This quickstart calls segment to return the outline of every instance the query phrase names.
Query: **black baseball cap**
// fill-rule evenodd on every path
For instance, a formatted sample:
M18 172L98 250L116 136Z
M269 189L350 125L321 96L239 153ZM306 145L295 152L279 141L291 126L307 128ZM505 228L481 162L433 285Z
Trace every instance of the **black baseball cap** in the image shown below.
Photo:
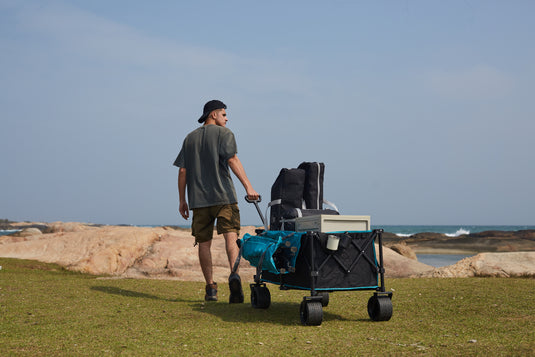
M203 123L207 118L212 111L219 109L226 109L227 107L224 103L218 100L212 100L207 102L204 106L203 110L203 114L198 120L199 123Z

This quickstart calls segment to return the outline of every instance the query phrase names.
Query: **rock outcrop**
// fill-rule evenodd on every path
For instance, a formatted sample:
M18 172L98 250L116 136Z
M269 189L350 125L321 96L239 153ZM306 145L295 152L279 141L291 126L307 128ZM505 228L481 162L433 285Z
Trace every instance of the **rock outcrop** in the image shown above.
M14 258L35 260L62 265L70 270L99 275L109 275L123 277L173 278L180 280L202 281L203 277L198 263L197 250L194 246L194 240L189 230L184 230L160 227L154 228L110 226L96 227L75 224L71 225L54 224L52 230L57 232L26 237L0 236L0 256ZM215 236L212 248L215 278L219 281L226 281L229 273L229 265L225 250L224 238ZM239 269L254 276L254 269L243 259ZM254 233L254 227L244 228L242 233Z
M507 253L481 253L475 256L466 258L453 265L439 268L417 275L419 277L488 277L535 277L535 252L509 252Z
M88 230L98 228L98 226L90 225L85 224L76 222L53 222L46 227L43 231L45 233L58 233L75 232L79 232Z
M154 278L173 279L191 281L204 281L198 260L197 247L194 247L194 240L189 230L175 230L171 228L163 228L164 232L145 252L122 274L124 277L137 278ZM224 238L214 233L214 239L212 243L212 255L214 275L214 280L225 283L230 272L230 264L226 254ZM256 269L252 267L246 260L242 259L240 263L240 273L245 281L251 281ZM247 233L253 234L255 227L242 227L241 236Z
M10 237L24 237L22 238L29 237L39 235L43 234L42 233L38 228L31 227L29 228L25 228L21 230L10 235Z
M387 246L400 243L404 243L411 248L418 254L433 253L445 253L462 252L475 254L486 252L504 252L535 251L535 230L521 230L517 231L488 231L476 233L472 233L453 237L438 233L418 233L408 237L400 237L390 234L384 233L383 240Z
M35 239L0 244L0 256L35 260L59 264L71 270L94 274L105 274L120 275L158 239L159 232L153 229L117 227L105 227L72 232L64 232L44 234Z
M417 260L417 258L416 254L413 249L408 246L407 244L403 243L397 243L390 246L388 247L397 253L403 256L413 260Z
M0 257L6 257L35 260L59 264L71 270L92 274L134 278L158 278L197 281L204 281L198 261L197 252L190 230L167 227L148 228L124 226L99 226L76 223L66 223L56 222L49 225L41 224L44 234L28 225L17 235L0 236ZM383 246L384 265L387 277L459 277L482 276L535 276L535 252L497 253L484 253L463 260L454 265L437 269L414 260L412 246L408 243L394 247L398 252ZM212 245L212 250L215 281L226 282L230 271L223 237L215 235ZM240 272L244 281L252 281L256 269L242 258L240 266ZM243 227L240 235L247 233L254 234L255 227Z
M386 277L402 278L409 277L413 277L433 271L435 268L407 257L403 256L389 248L383 246L383 254L385 273Z

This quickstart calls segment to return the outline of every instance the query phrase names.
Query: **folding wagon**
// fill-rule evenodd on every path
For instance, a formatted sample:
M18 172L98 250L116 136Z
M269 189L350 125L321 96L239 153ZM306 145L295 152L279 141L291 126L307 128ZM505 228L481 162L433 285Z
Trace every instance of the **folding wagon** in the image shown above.
M310 296L304 296L300 306L301 323L305 325L321 325L323 318L323 308L329 305L330 294L337 291L374 290L373 294L368 301L367 307L370 318L375 321L388 321L392 315L392 293L385 290L382 244L382 230L371 230L369 216L349 216L339 215L337 207L327 202L334 209L322 209L323 199L323 180L324 164L314 163L301 163L297 169L282 169L271 190L272 201L267 205L271 210L269 230L264 217L258 205L259 201L246 201L254 204L264 224L264 229L256 229L256 235L245 234L238 242L240 249L240 256L249 261L257 269L251 286L251 304L254 308L267 309L271 303L271 296L266 283L277 284L281 290L296 289L310 291Z

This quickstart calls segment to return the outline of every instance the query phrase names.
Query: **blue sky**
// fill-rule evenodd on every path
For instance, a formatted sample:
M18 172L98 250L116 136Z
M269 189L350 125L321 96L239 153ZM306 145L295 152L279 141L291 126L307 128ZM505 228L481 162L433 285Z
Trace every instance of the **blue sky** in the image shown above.
M254 187L268 202L271 185L282 167L297 167L301 161L325 162L325 198L337 204L342 214L371 215L373 224L534 224L535 167L533 163L535 56L533 43L535 2L529 1L195 1L26 1L0 0L0 148L2 155L0 182L0 217L14 220L75 221L114 224L189 224L178 216L177 171L172 165L185 135L195 128L205 102L217 98L228 104L229 127L237 136L239 156ZM261 224L255 209L243 201L244 191L236 179L243 224Z

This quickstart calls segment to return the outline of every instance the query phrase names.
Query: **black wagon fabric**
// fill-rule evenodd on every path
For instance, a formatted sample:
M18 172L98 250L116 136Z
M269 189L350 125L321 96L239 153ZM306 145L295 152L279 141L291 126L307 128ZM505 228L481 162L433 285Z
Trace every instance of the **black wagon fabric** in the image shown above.
M331 233L309 232L301 237L301 247L297 259L294 272L282 275L273 274L266 271L262 271L262 280L295 289L311 289L314 283L314 289L327 291L375 288L378 286L378 266L376 258L374 245L375 237L373 232ZM338 250L331 253L326 247L329 235L335 235L340 239Z

